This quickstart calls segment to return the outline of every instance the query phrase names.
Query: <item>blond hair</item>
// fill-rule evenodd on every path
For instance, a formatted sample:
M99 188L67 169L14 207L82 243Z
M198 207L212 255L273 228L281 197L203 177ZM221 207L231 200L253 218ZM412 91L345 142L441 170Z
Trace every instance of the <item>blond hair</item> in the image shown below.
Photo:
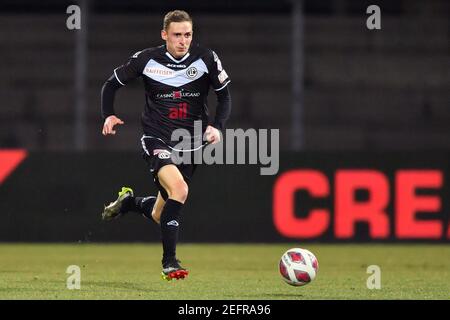
M192 26L194 24L193 23L192 19L189 14L185 11L181 10L175 10L167 13L164 18L163 23L163 30L167 31L169 27L170 23L175 22L186 22L184 21L190 22Z

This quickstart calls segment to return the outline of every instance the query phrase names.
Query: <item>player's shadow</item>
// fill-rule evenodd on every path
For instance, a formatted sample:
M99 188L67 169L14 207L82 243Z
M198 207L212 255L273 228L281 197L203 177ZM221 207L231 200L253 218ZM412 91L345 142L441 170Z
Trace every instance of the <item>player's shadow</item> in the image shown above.
M293 297L297 298L301 298L305 296L306 295L300 294L296 294L278 293L269 293L265 294L261 294L262 296L273 297L288 298L293 298Z
M120 289L136 291L145 292L158 292L158 290L150 289L148 287L144 287L137 285L133 283L122 282L112 281L85 281L84 280L83 285L87 286L98 287L103 287Z
M141 292L160 292L157 290L147 288L149 287L144 287L137 285L133 283L126 282L110 281L82 281L81 284L82 287L89 287L89 291L98 291L95 289L105 288L112 289L112 288L120 290L132 291ZM51 280L47 280L46 283L61 283L61 281Z
M300 294L296 294L278 293L261 293L263 294L258 294L258 299L264 299L264 297L267 297L268 299L272 299L275 297L279 297L280 299L285 298L296 298L300 299L304 297L306 295ZM242 295L245 297L253 297L256 295L249 294L247 295ZM231 297L236 297L233 295L228 295Z

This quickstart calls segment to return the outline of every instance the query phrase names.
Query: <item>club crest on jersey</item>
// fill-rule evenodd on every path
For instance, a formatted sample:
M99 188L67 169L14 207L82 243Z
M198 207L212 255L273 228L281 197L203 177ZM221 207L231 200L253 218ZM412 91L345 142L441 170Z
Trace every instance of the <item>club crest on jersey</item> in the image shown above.
M193 67L191 67L187 69L186 73L187 77L191 78L195 78L197 74L198 73L197 68Z
M171 153L167 150L163 149L154 149L153 151L153 155L157 155L159 159L169 159L171 157Z

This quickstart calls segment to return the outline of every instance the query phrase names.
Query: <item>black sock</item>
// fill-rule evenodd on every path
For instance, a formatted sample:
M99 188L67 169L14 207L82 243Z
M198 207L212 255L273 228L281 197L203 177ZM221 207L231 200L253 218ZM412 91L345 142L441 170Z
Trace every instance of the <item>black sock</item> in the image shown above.
M123 202L122 209L121 208L122 213L133 212L134 212L145 215L146 217L151 219L154 221L151 214L153 209L153 207L156 201L156 197L128 197L124 203Z
M176 255L176 246L178 239L179 226L181 222L181 211L184 204L172 199L168 199L165 204L163 210L161 214L161 219L160 223L162 236L163 252L163 263L168 260L175 259Z

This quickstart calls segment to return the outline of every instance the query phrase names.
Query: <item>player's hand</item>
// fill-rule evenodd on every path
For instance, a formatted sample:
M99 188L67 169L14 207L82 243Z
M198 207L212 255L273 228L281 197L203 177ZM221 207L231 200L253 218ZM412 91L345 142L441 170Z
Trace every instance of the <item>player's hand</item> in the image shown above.
M208 125L205 132L205 138L209 143L214 144L220 142L221 139L219 130L209 125Z
M115 135L116 131L114 130L114 126L117 125L121 125L125 123L120 119L114 115L112 115L108 117L105 120L103 127L102 134L105 136L109 134Z

